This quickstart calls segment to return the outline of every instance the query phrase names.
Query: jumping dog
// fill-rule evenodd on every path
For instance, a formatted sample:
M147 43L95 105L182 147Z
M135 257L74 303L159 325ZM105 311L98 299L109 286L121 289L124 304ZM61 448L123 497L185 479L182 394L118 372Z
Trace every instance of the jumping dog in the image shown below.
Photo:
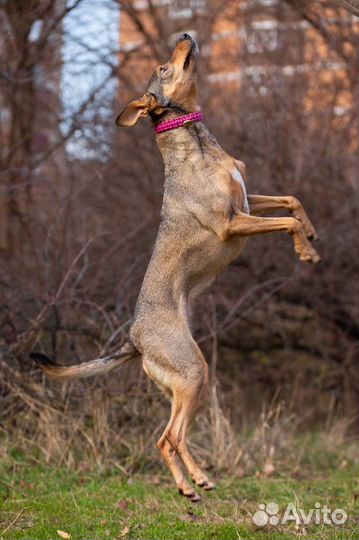
M156 140L165 165L165 177L160 226L153 252L138 298L128 340L122 348L116 352L75 366L60 366L38 352L30 354L47 376L57 379L81 378L108 372L141 354L145 372L170 398L172 403L170 419L157 445L175 480L179 492L193 501L201 500L183 473L181 461L195 485L208 490L214 489L214 485L196 462L189 451L186 440L187 430L205 397L208 383L208 368L202 353L191 334L189 321L191 304L196 296L213 281L222 270L239 256L250 236L274 232L285 232L291 235L295 249L301 261L317 263L320 259L308 239L316 239L316 232L300 202L293 196L247 195L245 184L245 165L224 150L202 122L202 114L197 101L196 68L199 52L196 41L187 33L179 38L170 61L156 68L142 97L128 104L116 119L117 125L124 127L134 126L140 118L150 116L156 133ZM258 217L278 209L286 209L293 214L289 217Z

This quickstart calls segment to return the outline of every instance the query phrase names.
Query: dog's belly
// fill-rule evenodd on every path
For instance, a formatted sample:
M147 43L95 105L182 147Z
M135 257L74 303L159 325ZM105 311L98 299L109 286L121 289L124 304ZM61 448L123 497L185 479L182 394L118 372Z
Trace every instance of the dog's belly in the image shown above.
M160 234L157 240L153 254L145 276L138 301L137 309L143 301L153 303L178 304L180 298L187 298L191 300L211 284L221 271L239 256L245 245L247 239L238 237L225 241L220 240L216 235L202 227L190 236L183 234Z
M184 283L184 288L190 300L194 298L211 284L220 273L226 267L237 258L245 246L247 238L234 238L224 242L214 237L211 241L207 240L204 245L199 245L190 250L190 255L184 253L183 258L185 262L187 273Z
M238 257L245 245L246 238L235 238L225 241L220 240L214 233L201 227L194 229L193 222L190 226L190 234L186 234L186 223L182 226L177 222L176 228L171 230L164 227L160 230L155 246L141 289L136 306L135 313L130 335L134 344L141 353L147 348L146 343L156 335L161 327L175 321L182 320L189 321L189 306L195 297L210 285L222 270Z

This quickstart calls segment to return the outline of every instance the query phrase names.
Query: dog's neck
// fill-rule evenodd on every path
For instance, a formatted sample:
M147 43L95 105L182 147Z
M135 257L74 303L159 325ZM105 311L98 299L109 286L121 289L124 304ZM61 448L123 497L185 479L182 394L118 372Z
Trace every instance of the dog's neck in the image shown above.
M194 152L203 154L208 151L217 152L222 150L215 138L208 130L203 123L200 121L156 134L156 141L163 158L165 165L170 161L177 161L181 162L189 159ZM187 111L175 110L171 109L159 119L152 119L154 127L162 122L179 118L189 112Z

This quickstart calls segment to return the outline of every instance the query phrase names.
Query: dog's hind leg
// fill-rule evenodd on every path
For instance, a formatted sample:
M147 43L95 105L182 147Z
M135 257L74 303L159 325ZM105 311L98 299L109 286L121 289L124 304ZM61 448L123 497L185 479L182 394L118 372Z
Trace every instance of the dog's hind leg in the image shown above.
M175 397L173 391L175 374L172 363L164 358L160 357L159 351L156 351L157 354L152 357L148 355L143 355L143 367L148 376L153 380L162 391L171 397L171 415L167 425L162 435L158 441L157 446L165 462L173 476L179 493L185 496L194 502L200 501L201 497L194 491L193 487L187 480L180 463L176 449L170 444L169 436L173 428L174 423L180 411L180 402ZM157 345L161 344L159 339Z
M179 412L178 404L177 400L173 399L171 417L165 430L158 442L157 445L165 462L170 470L175 480L179 493L187 497L193 502L199 502L201 498L193 489L185 477L177 456L177 452L175 448L170 442L169 438L173 428L174 422Z
M157 445L166 463L173 475L179 492L193 501L197 501L201 499L186 480L177 459L180 457L184 465L195 483L205 489L211 489L215 486L208 479L189 453L186 441L187 430L206 394L208 377L208 368L200 350L190 336L186 333L179 342L181 346L166 337L156 338L156 347L152 349L152 355L143 355L143 365L146 372L157 385L172 396L172 407L171 416L167 426Z
M167 437L173 447L177 452L185 466L191 478L195 484L206 490L210 490L215 487L195 461L189 451L186 440L188 427L193 420L198 409L202 403L207 388L194 385L192 387L187 384L185 388L177 391L174 398L177 404L178 412L168 433Z

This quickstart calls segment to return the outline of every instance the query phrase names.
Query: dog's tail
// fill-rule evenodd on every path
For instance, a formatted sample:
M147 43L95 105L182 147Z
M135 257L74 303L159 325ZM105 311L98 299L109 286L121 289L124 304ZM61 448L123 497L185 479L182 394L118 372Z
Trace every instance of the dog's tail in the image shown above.
M133 358L140 354L132 343L127 342L118 350L108 355L97 358L93 360L76 365L68 366L57 364L41 353L33 352L29 355L48 377L53 379L62 380L81 378L85 378L100 374L106 373L126 363Z

